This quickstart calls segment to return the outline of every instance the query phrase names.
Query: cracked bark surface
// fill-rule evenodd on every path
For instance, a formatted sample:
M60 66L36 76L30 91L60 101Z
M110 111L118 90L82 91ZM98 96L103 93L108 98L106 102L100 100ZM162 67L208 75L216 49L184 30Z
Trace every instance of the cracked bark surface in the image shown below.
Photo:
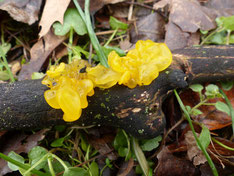
M173 63L169 68L159 74L159 77L148 86L137 87L132 90L124 86L115 86L107 90L95 89L95 95L88 98L89 104L88 108L84 109L80 119L71 123L67 123L62 120L63 112L60 110L53 109L45 102L43 94L47 87L41 84L41 80L30 80L20 81L12 84L6 83L0 84L0 130L29 129L42 128L59 124L75 124L83 126L95 125L100 126L104 125L122 128L134 136L140 138L152 138L162 133L166 123L164 115L162 111L162 104L165 99L173 90L178 88L183 89L189 85L194 83L213 82L228 80L234 80L234 46L209 46L205 47L194 47L177 50L173 52Z

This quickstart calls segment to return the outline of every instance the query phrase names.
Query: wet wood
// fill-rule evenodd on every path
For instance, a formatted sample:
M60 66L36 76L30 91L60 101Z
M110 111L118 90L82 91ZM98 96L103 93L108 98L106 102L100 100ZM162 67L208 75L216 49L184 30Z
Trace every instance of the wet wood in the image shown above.
M213 82L228 80L234 80L234 46L210 46L206 47L196 47L177 50L173 53L173 63L169 68L159 74L159 77L153 81L151 85L147 86L138 87L134 89L130 89L124 86L115 86L106 90L95 89L95 93L93 97L88 97L89 104L88 108L84 109L81 117L78 121L66 124L73 125L75 124L83 126L95 125L100 126L110 126L122 128L134 136L141 138L152 138L162 133L166 123L164 115L162 111L162 104L166 97L170 95L173 90L178 88L183 89L189 85L194 83ZM31 129L47 127L53 125L66 123L62 119L63 114L61 110L52 109L44 100L43 94L47 87L41 84L41 80L28 80L17 82L13 84L5 83L0 85L0 130L27 129Z

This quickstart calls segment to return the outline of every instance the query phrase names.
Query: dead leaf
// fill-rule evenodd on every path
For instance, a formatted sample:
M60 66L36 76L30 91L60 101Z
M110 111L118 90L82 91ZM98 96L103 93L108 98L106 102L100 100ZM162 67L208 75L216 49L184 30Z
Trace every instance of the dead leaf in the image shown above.
M198 147L196 143L196 141L193 135L192 131L188 131L185 135L185 141L187 145L187 155L190 161L193 161L194 166L199 166L197 165L203 164L207 161L206 158L202 152Z
M39 38L47 34L50 29L51 25L56 21L61 22L59 23L63 24L63 20L64 14L71 0L46 0L46 2L43 11L42 16L40 21L39 26L41 26L41 30L39 34Z
M98 150L100 154L105 155L111 160L116 160L118 158L116 153L112 152L114 149L112 145L111 145L114 139L114 134L109 133L108 129L106 133L104 130L104 134L101 135L101 133L102 131L96 128L93 128L89 130L88 141L96 150Z
M200 37L198 33L196 33L199 30L199 29L204 30L210 30L215 28L216 27L215 23L215 19L218 15L210 9L201 5L200 4L197 0L163 0L154 4L154 8L157 9L162 8L169 4L169 9L170 13L169 17L169 21L167 25L166 30L165 42L169 47L172 50L182 48L196 44L200 43Z
M1 152L5 154L6 155L11 151L13 151L19 154L22 153L27 153L34 147L38 145L38 141L41 141L45 137L44 133L45 133L49 130L47 129L43 129L29 136L22 133L16 132L15 132L8 134L9 136L3 141L1 138ZM3 175L7 173L12 172L8 167L6 160L0 159L0 175Z
M3 0L5 1L0 1L0 9L3 10L7 11L14 20L29 24L30 25L37 21L38 20L38 16L40 9L42 0Z
M150 13L150 14L145 16L139 17L137 21L136 22L136 27L133 27L130 32L131 41L132 43L136 43L139 40L145 40L149 39L153 41L158 41L164 37L164 25L165 23L163 18L157 13Z
M121 166L117 175L120 176L129 176L129 174L132 170L133 171L134 162L133 158L130 158L129 161L123 163Z
M186 47L187 45L188 39L190 35L189 33L185 32L184 32L175 24L171 22L169 22L166 26L166 31L167 31L165 36L165 40L164 42L166 43L170 50L173 50Z
M33 46L30 51L31 59L29 64L24 64L19 74L19 80L31 79L31 76L33 72L38 72L45 61L52 51L60 44L65 40L65 37L61 37L54 35L50 30L43 38L39 39L37 43L33 45Z
M155 167L154 175L157 176L169 176L173 175L177 176L193 176L198 175L199 172L197 168L195 168L191 162L186 159L180 158L173 155L167 147L163 147L163 148L157 156L158 160L158 164L156 168Z
M228 156L232 156L233 158L234 154L234 151L232 150L227 149L214 142L213 141L214 147L213 149L213 145L212 147L210 144L209 149L210 150L214 153L219 154L217 155ZM217 137L214 138L223 144L231 148L234 148L234 142L231 141L223 138Z
M217 13L217 17L224 16L230 16L234 15L234 1L230 0L208 0L205 4L204 2L204 6L210 9L215 12L216 15Z
M14 75L18 74L16 73L21 69L21 65L19 60L15 60L17 61L14 61L10 63L11 67L12 74Z
M125 1L123 0L94 0L90 1L90 12L94 14L94 13L100 9L105 5L110 4L114 4ZM79 3L82 8L84 7L85 0L78 0Z
M125 51L125 52L131 50L129 49L134 49L135 47L136 46L132 43L130 43L129 38L124 39L123 41L121 40L119 44L121 49Z
M169 18L169 20L177 25L185 32L189 32L193 33L197 31L198 29L205 30L210 30L215 28L216 26L214 20L215 20L215 16L212 17L205 9L207 9L206 8L200 5L197 0L172 0L172 6Z

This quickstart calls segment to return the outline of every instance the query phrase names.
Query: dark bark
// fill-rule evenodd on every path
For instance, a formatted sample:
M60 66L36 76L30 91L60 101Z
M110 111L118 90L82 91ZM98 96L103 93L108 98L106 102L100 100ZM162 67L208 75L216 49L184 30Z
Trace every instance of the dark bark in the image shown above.
M134 136L142 138L152 138L162 133L166 123L162 109L162 103L167 96L176 88L185 88L189 85L195 83L210 82L214 82L234 79L234 46L211 46L207 47L196 47L178 50L173 53L173 63L169 68L159 74L159 77L148 86L138 87L134 89L130 89L124 86L115 86L107 90L95 89L95 96L88 97L89 107L83 110L81 118L77 121L69 124L76 124L84 126L93 125L112 126L122 128ZM43 94L47 87L41 84L41 80L28 80L17 82L13 84L0 84L0 129L12 130L13 129L29 129L47 127L52 125L65 123L62 119L62 110L53 109L45 102Z

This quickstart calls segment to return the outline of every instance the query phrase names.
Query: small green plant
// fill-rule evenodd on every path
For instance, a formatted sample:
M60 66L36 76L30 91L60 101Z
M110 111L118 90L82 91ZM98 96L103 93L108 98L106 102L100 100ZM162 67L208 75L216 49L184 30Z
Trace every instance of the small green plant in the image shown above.
M118 151L118 153L120 157L124 157L126 161L132 158L138 161L139 165L140 166L136 167L136 172L143 175L147 176L152 175L152 166L153 168L152 162L146 159L145 155L144 155L143 151L151 151L155 149L159 146L159 143L162 139L161 135L157 137L152 139L139 140L131 136L128 136L126 132L123 130L119 130L114 140L113 144L116 151Z
M0 53L0 80L4 80L2 81L9 80L9 78L11 82L15 82L15 79L12 73L10 68L9 67L6 57L7 52L11 49L11 44L6 42L5 43L4 37L3 24L1 27L1 36ZM6 71L3 69L5 66Z
M201 45L206 44L212 43L213 44L230 44L234 43L234 34L231 33L234 31L234 16L230 16L228 17L222 17L216 18L216 22L218 27L217 28L217 29L210 33L207 32L209 31L202 31L200 32L206 36L204 37L203 38L203 42L202 40Z
M53 153L53 150L49 151L48 151L44 148L39 146L35 146L37 147L32 148L30 152L28 154L28 159L23 158L22 156L12 151L7 156L1 153L0 152L0 157L8 161L8 165L11 170L14 171L18 171L23 175L32 176L30 175L35 174L39 176L47 176L51 175L54 176L60 173L63 173L63 176L81 175L82 176L98 176L99 174L99 169L97 163L93 160L90 165L88 162L88 166L84 165L82 166L84 167L77 167L71 166L68 162L64 161ZM86 158L86 162L89 159L90 145L87 150L85 158Z
M193 123L190 116L191 110L190 113L188 112L186 107L185 107L176 90L174 90L175 95L180 106L180 107L184 113L185 116L188 122L194 136L197 144L198 146L201 150L205 156L208 162L209 166L210 166L214 176L218 176L218 174L217 170L215 166L206 149L207 145L208 147L207 143L210 143L210 134L207 130L207 126L206 128L205 125L202 125L202 131L199 137L198 139L198 137L193 126ZM205 139L204 138L208 139L209 142L202 142L200 141Z
M226 148L229 146L225 146L221 143L213 138L211 136L209 129L203 124L196 122L196 124L200 125L202 129L201 134L200 132L199 138L197 135L193 126L193 124L192 120L190 116L195 116L203 114L198 108L201 106L215 106L217 110L221 111L226 113L232 117L232 127L234 123L233 115L234 117L233 111L234 113L232 106L230 102L224 93L217 85L211 84L207 85L205 88L201 85L199 84L195 84L190 86L190 87L193 91L198 93L200 98L200 102L196 105L193 107L187 106L185 107L178 94L175 89L174 92L181 108L189 124L194 136L198 146L205 156L211 168L214 175L218 175L218 173L213 162L210 157L206 150L210 143L212 138L213 141ZM229 90L232 88L233 82L226 82L221 84L224 90ZM226 102L226 103L219 101L215 103L208 103L209 100L215 98L224 98ZM205 89L205 92L202 91Z

